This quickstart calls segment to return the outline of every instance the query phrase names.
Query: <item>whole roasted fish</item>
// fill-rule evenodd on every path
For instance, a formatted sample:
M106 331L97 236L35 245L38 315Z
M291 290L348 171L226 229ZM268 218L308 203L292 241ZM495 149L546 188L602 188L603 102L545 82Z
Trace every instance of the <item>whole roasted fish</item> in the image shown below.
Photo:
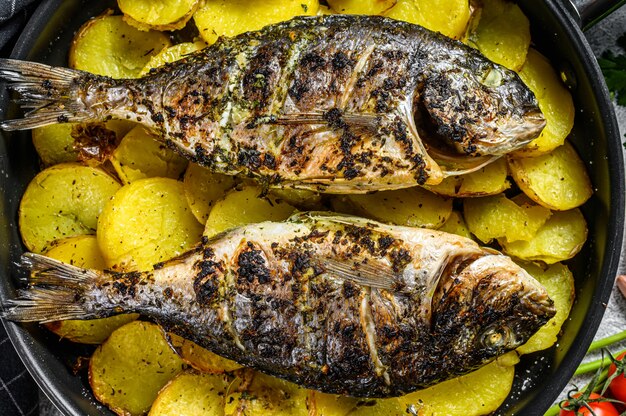
M222 38L204 50L156 70L144 78L116 80L73 70L13 60L0 60L0 76L14 83L13 88L22 94L21 106L32 109L23 119L6 121L0 125L4 130L27 129L54 123L99 121L114 118L134 120L157 132L163 141L189 159L220 173L252 177L269 186L302 188L331 193L354 193L440 183L444 177L469 172L527 144L542 131L545 121L534 96L514 72L492 62L473 49L419 26L375 16L336 16L302 17L230 38Z
M203 242L194 250L145 272L121 273L80 269L36 254L25 254L22 263L32 271L31 286L7 306L3 315L10 320L43 322L61 319L86 319L103 317L122 312L138 312L157 320L164 328L232 360L312 389L360 397L383 397L400 395L470 371L521 345L556 313L552 302L540 284L506 256L478 246L473 240L432 230L386 225L354 217L308 213L296 215L284 223L268 222L240 227Z

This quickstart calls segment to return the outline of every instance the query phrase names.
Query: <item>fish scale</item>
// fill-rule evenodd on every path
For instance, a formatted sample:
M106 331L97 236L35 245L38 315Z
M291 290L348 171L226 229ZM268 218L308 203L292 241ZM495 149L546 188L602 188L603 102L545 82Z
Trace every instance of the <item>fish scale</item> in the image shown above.
M153 70L143 78L117 80L67 69L13 60L0 60L0 77L9 80L32 110L23 119L3 121L0 125L5 130L32 128L62 122L89 122L115 118L135 120L153 131L158 138L190 160L220 173L254 178L265 186L298 188L330 193L361 193L440 183L445 177L471 172L529 143L541 133L546 123L533 94L514 72L492 62L468 46L416 25L377 16L336 15L300 17L230 38L221 38L214 44L181 60Z
M359 397L385 397L401 395L468 372L525 343L556 311L544 288L511 259L459 236L425 229L387 225L355 217L317 213L301 213L282 223L268 222L244 226L203 241L201 245L151 271L127 273L85 270L31 253L24 255L22 264L32 271L31 286L8 304L3 316L16 321L53 321L59 319L93 319L122 312L137 312L157 321L167 331L189 339L203 347L242 364L316 390Z

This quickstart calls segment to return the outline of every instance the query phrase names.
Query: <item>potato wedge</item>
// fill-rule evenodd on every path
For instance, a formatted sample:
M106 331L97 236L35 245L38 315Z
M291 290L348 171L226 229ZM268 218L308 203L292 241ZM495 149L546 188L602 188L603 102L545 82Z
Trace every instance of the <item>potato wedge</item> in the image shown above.
M160 142L142 126L137 126L126 134L111 155L110 160L121 181L126 184L141 179L151 177L165 177L175 179L179 178L187 166L187 160Z
M194 42L184 42L164 49L156 55L152 56L140 73L140 76L144 76L148 74L151 69L157 68L166 64L174 62L185 57L185 56L205 48L208 45L202 41L198 41Z
M200 4L200 0L161 0L157 2L153 0L118 0L118 6L124 15L124 20L130 25L144 31L152 29L161 31L182 29L187 23Z
M396 5L389 10L385 15L393 19L405 21L423 26L433 31L438 32L455 39L461 39L465 33L471 16L469 0L398 0Z
M523 203L519 205L502 194L482 198L468 199L463 200L464 218L471 233L484 243L488 243L497 238L508 241L531 240L550 217L550 210L534 204Z
M508 161L513 179L522 191L537 203L551 209L564 211L578 207L585 203L591 196L593 192L590 180L585 165L569 142L565 142L565 144L555 149L550 153L531 158L508 157Z
M556 315L549 321L523 345L518 347L516 351L520 354L527 354L546 349L552 346L557 341L557 337L563 324L568 317L575 298L575 291L573 275L567 266L557 263L552 265L544 270L540 267L534 264L525 262L520 264L525 270L539 281L546 289L556 308Z
M472 239L472 235L469 230L462 215L457 211L453 210L450 216L442 226L437 229L440 231L446 232Z
M526 59L531 40L529 20L515 3L502 0L485 0L478 25L469 36L468 43L480 50L481 53L491 60L508 68L518 71L522 68Z
M193 215L186 201L182 183L168 178L149 178L138 180L120 189L104 209L98 223L98 242L108 267L116 267L125 270L149 270L155 263L167 260L184 252L200 241L202 226Z
M362 212L367 216L382 222L419 227L438 228L448 219L452 210L452 200L434 194L422 188L416 187L392 191L387 191L361 195L349 195L348 199Z
M95 234L98 218L106 203L120 188L120 184L113 178L100 169L74 164L59 164L42 171L30 182L21 200L19 211L19 226L23 242L30 251L40 253L44 251L49 244L55 240L77 235Z
M267 25L287 20L298 15L316 15L319 7L319 0L266 0L262 2L251 0L206 0L193 16L195 22L201 36L207 43L212 44L221 36L232 36L249 31L258 30Z
M328 0L328 3L332 10L337 13L346 14L351 14L374 15L381 14L390 9L397 3L397 0Z
M309 416L307 403L309 391L294 384L259 372L254 372L253 378L251 382L244 390L242 395L239 395L239 401L235 406L236 410L233 414L244 415L287 416Z
M575 114L572 96L564 85L560 77L546 58L531 47L528 52L527 59L519 73L520 77L535 94L540 108L546 119L546 126L538 138L532 141L525 147L512 154L522 157L529 157L547 153L562 145L573 127Z
M160 391L149 412L149 416L197 416L201 415L224 416L225 395L230 383L230 377L225 375L199 374L191 371L187 371L178 375L173 379Z
M379 415L396 416L416 415L423 416L477 416L487 414L497 409L509 394L514 376L514 366L519 360L516 353L511 352L473 372L457 378L443 382L429 388L395 398L366 400L314 392L313 401L316 411L316 416L375 416Z
M103 15L90 20L80 28L75 36L70 49L69 58L69 67L115 78L134 78L139 76L140 72L148 62L152 56L160 52L163 48L171 46L169 39L166 35L156 31L142 32L124 22L122 16Z
M528 241L516 241L510 242L503 239L498 240L506 254L523 260L536 261L542 261L548 264L552 264L570 259L580 251L587 238L587 228L585 219L579 209L575 209L567 211L554 211L552 215L537 231L534 237Z
M294 212L295 208L285 202L280 201L272 197L259 198L262 193L262 188L255 186L246 186L241 188L236 188L227 193L224 198L216 202L209 215L204 232L204 236L211 237L225 230L241 226L247 224L265 221L281 221L286 219Z
M510 183L507 178L507 164L505 159L502 158L474 172L464 175L447 177L439 185L429 185L424 187L437 194L452 197L470 197L494 195L505 191L510 187Z
M100 344L106 340L114 330L138 318L139 314L122 314L102 319L84 320L69 320L46 323L45 326L60 337L74 342L86 344ZM45 253L46 256L80 267L102 270L106 267L95 236L91 235L81 235L60 240L56 240Z
M196 369L204 373L219 374L226 372L230 372L242 368L243 366L231 360L224 358L205 349L199 346L193 342L171 333L168 336L170 345L179 355L182 359Z
M168 381L185 369L186 365L171 349L164 338L162 330L159 326L148 322L135 321L125 325L114 331L104 344L97 348L90 360L89 369L89 382L95 397L118 415L143 415L149 410L159 391Z
M235 185L235 181L233 177L211 172L210 170L196 164L190 163L186 171L184 177L184 185L185 195L189 205L194 215L200 223L205 224L209 216L210 211L217 200L223 197L226 191Z

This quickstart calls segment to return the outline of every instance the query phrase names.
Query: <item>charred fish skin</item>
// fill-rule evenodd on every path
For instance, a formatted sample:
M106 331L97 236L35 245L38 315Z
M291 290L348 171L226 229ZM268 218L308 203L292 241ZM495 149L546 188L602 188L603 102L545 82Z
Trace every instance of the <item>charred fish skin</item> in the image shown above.
M385 225L352 217L302 214L285 223L264 223L247 226L208 240L194 250L149 272L121 273L86 271L31 254L24 261L32 269L35 287L4 314L14 320L45 320L99 317L122 311L141 313L158 321L163 327L229 359L316 390L359 397L394 397L467 372L522 344L556 312L544 288L507 257L483 250L471 240L435 231ZM51 299L62 299L52 309L48 308ZM70 275L73 280L59 279L58 274ZM55 291L52 286L63 285Z
M100 120L112 117L135 120L158 132L167 144L195 162L222 173L254 177L268 186L305 188L330 193L357 193L439 183L443 178L460 172L441 166L439 154L461 160L493 160L528 143L540 133L545 123L534 96L513 71L492 63L472 48L416 25L376 16L337 16L301 17L231 38L220 38L215 44L184 59L154 70L151 74L139 80L113 80L74 71L12 61L0 61L0 75L12 81L25 98L46 104L21 120L5 121L1 126L6 129L27 128L56 122ZM35 87L32 81L47 76L49 82Z

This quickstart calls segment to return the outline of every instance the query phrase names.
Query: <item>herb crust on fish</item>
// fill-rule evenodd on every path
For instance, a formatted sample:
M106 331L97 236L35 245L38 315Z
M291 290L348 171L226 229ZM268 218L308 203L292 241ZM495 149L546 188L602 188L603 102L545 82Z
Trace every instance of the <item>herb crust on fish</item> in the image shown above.
M0 77L7 79L22 96L21 106L33 109L22 119L1 122L0 127L8 130L31 128L55 123L99 121L114 118L134 120L157 132L164 142L190 160L221 173L251 177L270 187L293 187L331 193L354 193L438 184L444 177L474 171L503 155L520 148L538 136L546 123L534 96L514 72L492 62L472 48L419 26L376 16L333 16L301 17L231 38L220 38L215 44L172 64L158 68L144 78L115 80L74 70L12 60L0 60Z
M269 222L245 226L203 241L197 248L177 258L155 266L153 271L121 273L81 269L33 253L23 255L23 265L31 271L30 287L20 292L18 298L5 305L4 317L11 320L44 322L62 319L92 319L123 312L137 312L154 319L165 328L227 358L312 389L359 397L380 397L397 396L466 373L523 344L556 313L553 304L543 287L509 258L463 237L431 230L387 225L354 217L305 212L281 223Z

